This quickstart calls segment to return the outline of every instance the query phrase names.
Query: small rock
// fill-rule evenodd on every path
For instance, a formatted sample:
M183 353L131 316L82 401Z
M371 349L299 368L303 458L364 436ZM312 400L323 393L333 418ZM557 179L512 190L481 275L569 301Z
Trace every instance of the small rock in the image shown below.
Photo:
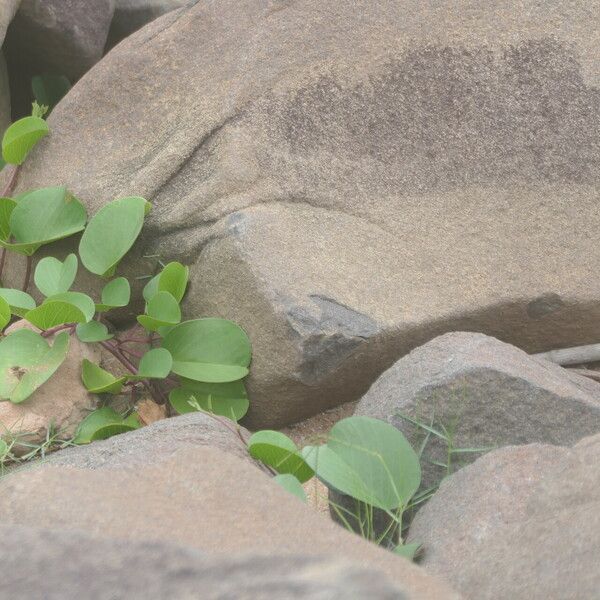
M139 599L152 600L201 598L205 600L222 600L227 597L242 600L359 600L366 598L377 600L401 600L407 597L378 571L332 558L303 555L284 557L262 553L246 557L234 555L216 557L199 551L162 542L135 542L96 538L80 532L69 532L0 525L0 536L3 541L0 552L4 572L0 582L0 595L4 598L43 598L47 600L94 600Z
M467 600L494 600L500 598L515 600L546 600L550 598L597 598L600 587L598 560L600 553L600 472L597 467L600 461L600 434L581 441L571 449L538 444L504 448L490 453L445 480L436 494L418 513L410 528L409 541L419 541L424 549L422 563L431 573L443 577L458 589Z
M18 405L7 401L0 402L0 433L3 438L17 440L11 451L16 455L23 455L32 449L19 442L36 445L45 442L50 426L59 434L59 438L65 440L73 437L80 422L96 407L97 399L95 395L88 393L81 381L81 363L84 358L96 363L100 357L95 345L82 343L75 336L71 336L66 359L54 374L26 400ZM37 331L35 327L24 321L19 321L7 328L6 333L25 327ZM53 336L49 336L48 341L53 343Z
M496 448L509 445L536 443L571 445L584 437L600 432L600 385L590 379L574 374L559 366L531 356L515 347L481 334L467 333L451 333L439 337L418 348L397 362L380 376L357 405L356 414L369 416L388 421L403 432L416 448L426 433L399 416L404 414L426 425L445 426L453 435L453 448ZM437 483L446 473L446 469L433 465L430 461L446 462L447 444L431 434L423 455L423 479L426 487ZM454 454L451 470L475 460L481 453Z

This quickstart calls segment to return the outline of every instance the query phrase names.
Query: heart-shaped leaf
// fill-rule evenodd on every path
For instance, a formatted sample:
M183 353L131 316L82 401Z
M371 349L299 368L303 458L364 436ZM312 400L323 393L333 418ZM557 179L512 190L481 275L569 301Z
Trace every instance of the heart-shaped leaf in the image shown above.
M263 462L282 474L286 473L294 476L301 482L305 482L314 476L314 471L305 461L295 443L283 433L277 431L267 430L263 430L255 433L251 436L248 442L248 448L249 452L254 458Z
M33 298L28 294L20 290L9 288L0 288L0 297L7 301L11 309L12 314L22 317L29 311L35 308L36 304Z
M42 245L70 236L84 229L86 218L86 211L81 203L63 187L51 187L37 190L23 195L12 209L4 198L4 207L0 214L10 212L9 223L9 229L15 241L10 241L7 237L0 241L0 245L19 253L27 255L31 255ZM0 229L5 230L4 224Z
M173 358L173 372L189 379L209 383L224 383L239 380L247 375L251 356L251 346L246 333L236 324L228 320L213 318L209 318L183 322L172 329L165 337L161 346L169 351Z
M2 144L2 151L3 159L8 163L18 165L22 164L31 150L39 140L49 134L49 127L45 120L37 117L30 116L21 119L12 124L6 131L3 137Z
M144 218L150 208L150 204L144 199L140 197L129 197L116 200L108 204L92 217L80 241L79 252L83 264L90 272L103 276L107 276L113 273L117 265L134 244L141 230Z
M176 325L181 319L181 311L178 303L174 297L168 292L158 292L148 303L146 307L146 315L141 315L137 317L138 322L146 329L150 331L157 331L160 327Z
M301 483L297 478L290 474L277 474L273 479L273 481L298 498L304 502L307 502L307 497Z
M102 300L101 303L96 305L96 310L99 312L103 312L115 308L127 306L129 304L131 292L130 285L127 279L123 277L117 277L105 285L102 290L101 296Z
M40 329L44 330L64 324L71 323L83 323L87 321L85 314L74 304L68 302L47 300L41 305L36 308L25 313L24 318L31 323Z
M175 298L177 302L181 302L186 290L189 276L189 268L177 262L171 262L164 267L158 278L158 291L165 291L170 293Z
M69 341L69 334L63 331L57 335L52 346L39 334L28 329L20 329L11 333L0 342L0 398L9 400L14 403L21 403L52 376L65 359L68 351Z
M79 292L63 292L47 298L43 305L50 302L63 302L71 304L78 308L84 315L86 323L94 317L95 311L95 305L93 300L86 294Z
M249 407L249 402L243 381L237 381L226 383L203 383L182 379L182 386L172 390L169 395L169 400L176 413L181 414L197 411L199 406L201 410L225 417L237 422L246 414Z
M104 393L119 394L126 380L125 376L117 378L110 373L85 358L82 362L82 381L87 390L92 393L100 394Z
M93 343L107 340L113 338L114 336L108 333L108 329L104 324L94 320L84 323L80 323L76 328L76 333L80 341L87 343Z
M46 257L40 260L35 270L34 277L35 286L46 296L52 296L69 291L74 281L77 273L78 261L75 254L69 254L63 262L53 257Z

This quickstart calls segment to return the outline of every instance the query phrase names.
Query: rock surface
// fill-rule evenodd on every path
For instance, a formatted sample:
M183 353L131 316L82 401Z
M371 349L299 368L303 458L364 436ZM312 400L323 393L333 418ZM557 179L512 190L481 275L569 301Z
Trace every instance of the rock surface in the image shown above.
M8 401L0 401L0 436L8 441L14 439L15 443L11 451L16 455L23 455L32 449L24 444L40 444L46 440L48 430L52 427L60 439L67 440L73 437L80 422L96 407L98 399L95 395L88 393L81 381L81 365L83 358L98 363L99 354L94 345L81 343L75 336L71 336L67 357L51 378L39 387L30 397L20 404L14 404ZM38 331L35 327L24 321L19 321L7 328L6 333L25 327ZM53 343L53 336L49 336L48 341Z
M175 454L183 448L207 446L220 449L257 465L249 456L247 449L233 428L233 424L225 426L226 419L220 422L201 411L158 421L149 426L124 434L83 446L68 448L49 456L45 462L49 464L86 469L118 469L126 467L146 466L154 464L158 458L164 460ZM249 439L250 433L241 426L239 435L245 439Z
M383 572L410 598L457 598L445 585L428 576L417 566L351 534L312 510L276 484L263 472L237 457L216 448L200 445L194 448L182 448L163 461L155 455L156 462L145 466L137 465L122 469L81 469L63 466L35 465L0 479L0 512L4 525L18 524L36 527L83 531L97 536L135 540L161 540L229 557L233 554L276 554L282 557L301 554L322 555L358 562L366 568Z
M0 136L4 135L4 132L11 122L11 111L10 92L8 76L5 59L1 51L0 52Z
M197 2L199 0L115 0L115 10L107 42L107 47L112 47L119 42L137 30L161 16L171 11Z
M67 76L71 81L78 79L100 59L102 55L114 9L114 0L95 0L91 2L84 0L21 0L20 7L9 30L6 42L11 55L15 60L15 68L28 70L32 66L37 74L48 71Z
M377 600L401 600L407 597L379 573L354 564L333 559L299 555L282 558L276 555L213 557L191 549L164 544L97 539L85 534L0 525L0 535L3 541L0 556L5 569L0 584L0 594L7 598L43 598L47 600L108 600L145 598L152 600L201 598L205 600L221 600L226 597L241 600L361 600L368 597Z
M4 0L0 5L0 47L2 46L5 37L6 31L14 16L20 4L21 0Z
M470 600L509 598L516 600L545 600L549 598L594 598L600 588L600 575L597 558L600 552L600 472L597 467L600 460L600 435L583 440L571 449L539 445L505 448L488 454L444 481L438 492L418 513L410 529L410 540L419 540L424 546L423 564L430 572L444 577Z
M460 329L483 331L531 351L594 342L600 337L600 289L596 233L600 228L596 185L600 171L600 102L599 1L577 0L565 4L523 0L517 4L469 3L462 11L452 2L342 0L221 0L171 12L138 31L113 50L63 100L49 119L53 134L43 141L23 173L18 190L58 183L68 184L93 212L115 196L137 194L155 203L146 235L123 272L133 276L148 273L137 259L144 252L192 264L193 281L187 304L187 314L224 316L240 321L252 338L256 356L249 384L251 426L277 426L363 395L374 378L403 354L442 332Z
M429 426L433 420L437 430L443 425L454 434L454 448L484 448L533 443L540 443L569 446L587 436L600 432L600 384L541 359L537 359L514 347L482 334L460 332L443 335L414 350L381 375L358 404L355 413L386 420L402 431L416 448L424 435L423 431L400 417L400 412ZM431 435L423 456L427 459L445 462L448 445ZM445 474L444 470L425 461L422 466L425 487L437 483ZM456 465L470 463L478 457L477 453L455 454Z

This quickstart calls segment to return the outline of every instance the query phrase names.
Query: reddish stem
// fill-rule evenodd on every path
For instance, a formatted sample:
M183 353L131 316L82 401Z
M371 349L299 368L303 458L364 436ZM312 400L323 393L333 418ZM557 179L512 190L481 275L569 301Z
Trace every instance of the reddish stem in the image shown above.
M31 275L32 264L33 260L31 255L29 255L28 257L27 255L26 268L24 282L22 289L23 292L26 292L29 286L29 283Z
M62 330L71 329L71 334L75 329L77 324L71 323L59 325L42 332L41 336L45 338L50 336Z

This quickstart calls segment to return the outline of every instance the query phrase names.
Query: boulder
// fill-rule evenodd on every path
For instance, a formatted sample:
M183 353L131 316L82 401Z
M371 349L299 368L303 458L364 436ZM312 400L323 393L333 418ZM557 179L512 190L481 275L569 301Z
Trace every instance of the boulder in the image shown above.
M254 555L269 554L283 558L296 555L328 556L360 563L365 568L385 574L408 598L447 599L458 597L442 583L426 575L419 567L348 532L313 510L274 482L268 475L233 454L208 446L181 448L163 460L156 452L152 464L135 464L122 469L84 469L65 466L38 465L0 479L0 510L3 525L25 525L38 528L53 528L66 531L78 530L97 536L135 541L155 541L174 543L229 558L238 554Z
M224 418L214 417L202 412L194 412L158 421L131 432L83 446L67 448L50 456L45 462L49 464L84 469L120 469L126 467L146 466L155 463L158 456L162 460L173 455L183 448L194 446L210 446L232 454L257 465L250 457L243 439L247 440L251 433L241 427L237 430L232 422Z
M117 196L140 194L155 204L144 237L120 272L132 277L149 274L141 255L161 254L162 260L180 259L192 267L192 284L186 303L187 314L221 316L240 321L252 337L255 358L249 383L251 426L278 426L361 396L380 373L413 348L442 333L462 329L485 332L532 352L597 341L600 336L600 299L597 192L600 169L600 103L599 0L549 4L531 0L508 6L479 2L459 11L451 0L433 3L414 0L282 0L202 2L164 15L120 43L59 104L49 119L52 134L40 144L25 168L17 191L58 183L67 184L93 212ZM7 277L21 267L13 259Z
M95 0L91 2L84 0L21 0L20 6L8 32L6 43L15 70L33 70L34 74L50 71L67 77L72 81L78 79L101 58L108 33L114 9L114 0Z
M0 50L0 136L2 136L4 132L11 122L11 111L10 92L8 74L4 57Z
M7 29L19 7L21 0L3 0L2 4L0 4L0 48L3 44Z
M42 444L47 438L48 431L52 429L60 440L68 440L73 437L80 422L96 407L98 399L95 395L88 393L81 380L81 365L84 358L96 363L99 359L99 353L94 345L81 343L75 336L70 336L69 349L65 360L53 375L28 398L23 403L15 404L8 401L0 401L0 437L8 441L14 441L11 452L16 455L22 455L31 451L31 446ZM7 328L6 333L25 327L38 331L34 326L25 321L19 321ZM55 336L49 336L48 340L51 344Z
M410 540L422 542L424 550L422 564L429 572L448 579L467 599L480 600L507 598L518 600L544 600L548 598L594 598L600 587L600 573L597 562L600 549L600 472L597 467L600 456L600 435L581 441L571 449L536 444L518 447L508 447L488 454L444 481L436 494L418 513L410 528Z
M357 405L355 413L388 421L404 433L416 449L427 432L400 416L405 415L427 426L432 425L439 430L444 426L452 436L454 448L494 448L511 445L538 443L569 446L587 436L600 432L600 384L547 361L529 355L515 347L482 334L457 332L443 335L414 350L383 373ZM448 444L432 434L424 450L423 475L425 488L435 484L447 473L447 469L433 465L431 461L446 463ZM451 471L476 459L481 453L460 453L453 456Z
M328 557L301 555L285 557L270 555L214 557L195 550L162 543L134 542L97 538L81 533L0 525L0 535L4 543L0 551L4 573L0 583L0 594L7 598L43 598L47 600L95 600L144 598L151 600L198 598L201 589L201 597L206 600L220 600L226 597L241 600L321 600L358 600L368 597L377 600L401 600L407 597L379 572Z
M171 11L197 2L199 0L115 0L115 10L109 33L106 47L111 48L126 37L157 18Z

